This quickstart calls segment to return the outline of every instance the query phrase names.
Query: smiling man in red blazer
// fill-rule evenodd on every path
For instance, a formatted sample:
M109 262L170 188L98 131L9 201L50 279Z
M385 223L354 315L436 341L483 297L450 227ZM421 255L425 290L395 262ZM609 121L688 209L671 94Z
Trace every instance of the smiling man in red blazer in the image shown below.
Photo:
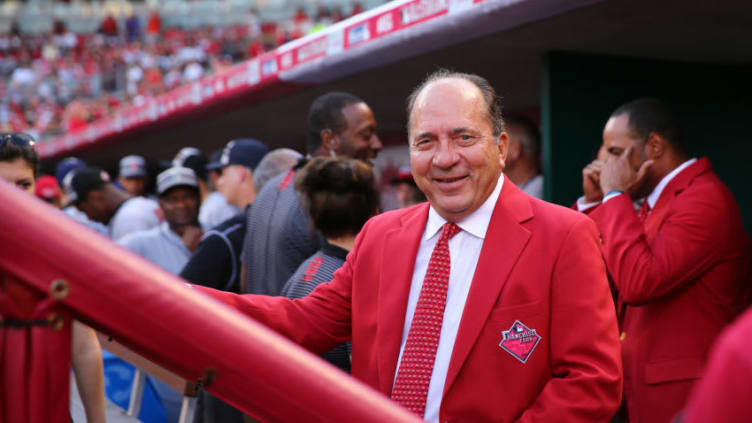
M319 286L310 296L299 300L205 291L318 354L352 339L352 375L431 422L607 422L615 412L621 399L621 367L617 324L595 224L582 214L529 197L502 175L508 142L495 93L486 80L477 76L438 71L415 90L409 101L409 135L411 168L416 182L430 202L376 216L365 225L345 263L330 282Z
M715 174L708 158L692 159L682 146L679 128L667 107L656 99L645 98L633 101L617 109L606 124L603 134L604 147L610 155L600 170L599 187L604 196L602 203L588 213L601 231L605 259L618 294L624 369L624 398L630 423L667 423L684 406L693 383L702 374L710 346L723 328L743 310L750 298L750 242L743 227L738 207L730 191ZM641 210L636 213L631 199L646 197ZM586 183L583 188L592 190L597 185Z

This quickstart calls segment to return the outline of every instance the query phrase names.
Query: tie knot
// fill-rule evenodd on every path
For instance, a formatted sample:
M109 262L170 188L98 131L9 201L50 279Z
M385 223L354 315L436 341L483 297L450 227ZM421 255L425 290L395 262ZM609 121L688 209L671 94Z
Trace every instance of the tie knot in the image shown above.
M448 240L461 231L461 228L457 225L456 224L451 222L448 222L444 224L441 237L443 239Z

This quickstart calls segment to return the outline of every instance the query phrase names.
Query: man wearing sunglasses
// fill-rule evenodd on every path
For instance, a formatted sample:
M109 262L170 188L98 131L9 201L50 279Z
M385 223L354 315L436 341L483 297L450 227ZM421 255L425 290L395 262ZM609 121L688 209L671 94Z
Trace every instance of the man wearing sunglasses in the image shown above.
M72 366L74 370L76 381L88 422L105 422L104 375L100 346L93 330L77 321L73 321L72 336ZM31 195L34 195L35 185L39 160L37 153L34 147L35 141L30 135L19 133L0 133L0 178L14 184Z

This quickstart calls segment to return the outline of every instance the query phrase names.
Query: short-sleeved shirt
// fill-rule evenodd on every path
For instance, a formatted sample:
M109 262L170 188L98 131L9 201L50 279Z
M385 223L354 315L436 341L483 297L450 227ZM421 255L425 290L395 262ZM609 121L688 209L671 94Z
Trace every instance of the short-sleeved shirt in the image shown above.
M167 222L164 222L156 227L145 231L141 231L129 234L117 242L123 246L174 274L178 274L180 272L191 257L191 253L183 242L181 237L170 229Z
M139 196L135 196L127 200L120 206L115 214L110 221L109 227L110 235L113 240L117 241L129 234L154 228L158 226L161 222L161 211L156 200Z
M264 187L255 200L248 217L247 230L243 245L243 263L249 268L246 283L246 292L255 294L278 295L284 285L303 261L319 250L322 240L320 236L314 229L307 214L300 205L298 195L294 187L295 174L306 163L302 159L295 168L270 180Z
M247 216L251 209L249 204L245 211L237 214L204 234L198 248L180 273L181 277L192 283L217 289L239 293L240 287L240 257L244 237L246 232Z
M334 272L344 264L348 251L324 241L322 248L300 265L296 271L283 287L281 295L291 299L302 298L309 295L319 284L329 282L333 277ZM332 364L349 373L351 369L350 355L352 350L351 343L347 342L322 355L323 358Z

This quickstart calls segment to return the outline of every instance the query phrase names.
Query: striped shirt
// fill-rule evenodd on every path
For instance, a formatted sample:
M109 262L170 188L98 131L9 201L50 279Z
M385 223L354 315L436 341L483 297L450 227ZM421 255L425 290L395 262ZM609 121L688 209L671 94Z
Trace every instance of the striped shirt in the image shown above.
M308 296L319 284L328 282L332 279L334 272L344 264L348 251L340 247L325 242L320 250L301 264L293 275L282 288L281 295L292 299ZM347 342L322 355L324 359L346 372L350 372L351 343Z

